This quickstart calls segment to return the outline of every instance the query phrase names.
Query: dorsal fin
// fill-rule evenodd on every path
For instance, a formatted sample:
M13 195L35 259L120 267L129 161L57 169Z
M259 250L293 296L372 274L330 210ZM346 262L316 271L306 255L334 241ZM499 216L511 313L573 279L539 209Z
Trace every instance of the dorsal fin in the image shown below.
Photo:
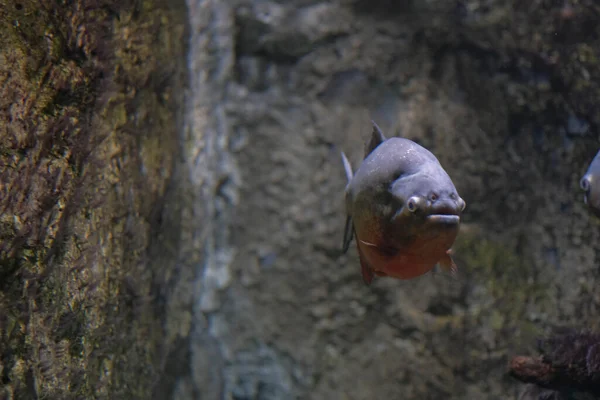
M386 140L384 135L378 125L373 121L371 121L373 126L372 136L366 146L365 153L365 158L377 147Z

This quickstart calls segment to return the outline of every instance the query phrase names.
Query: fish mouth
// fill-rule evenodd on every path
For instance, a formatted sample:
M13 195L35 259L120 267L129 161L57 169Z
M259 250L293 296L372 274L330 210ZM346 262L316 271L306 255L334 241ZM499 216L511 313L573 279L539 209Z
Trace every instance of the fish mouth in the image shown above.
M430 222L444 224L455 225L459 223L461 218L457 215L443 214L433 214L426 217L427 221Z

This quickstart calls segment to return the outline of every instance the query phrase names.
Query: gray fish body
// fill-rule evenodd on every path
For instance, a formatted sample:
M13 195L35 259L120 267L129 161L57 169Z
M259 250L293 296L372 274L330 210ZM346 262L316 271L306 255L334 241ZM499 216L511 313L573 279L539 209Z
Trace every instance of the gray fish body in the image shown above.
M373 136L367 146L365 158L353 175L345 155L343 158L349 180L345 192L347 218L343 250L347 250L353 235L368 248L359 249L365 282L370 283L369 275L365 270L406 279L404 276L417 276L417 272L404 274L395 270L412 268L409 264L417 264L428 257L419 253L446 254L458 233L459 217L466 203L460 198L452 181L437 159L430 151L410 140L396 137L386 139L374 122ZM382 258L396 254L398 259ZM387 264L382 267L375 264ZM437 258L430 268L435 265Z
M387 241L398 241L400 245L408 241L426 216L435 212L452 213L461 207L457 191L451 179L437 159L430 151L408 139L393 137L386 140L378 146L364 159L346 188L346 212L353 217L355 225L372 224L374 220L379 222ZM423 200L423 212L420 217L406 218L401 226L393 222L406 208L406 203L411 196ZM407 212L407 216L413 213Z
M592 213L599 217L600 217L600 150L593 159L586 172L580 181L580 186L585 193L584 196L584 201Z
M450 178L433 154L423 147L408 139L393 137L385 141L366 157L355 173L353 178L348 184L346 190L346 203L350 210L356 209L356 202L365 203L371 208L380 209L382 200L388 206L394 205L403 206L397 203L413 195L427 196L435 192L440 196L455 194L456 189Z

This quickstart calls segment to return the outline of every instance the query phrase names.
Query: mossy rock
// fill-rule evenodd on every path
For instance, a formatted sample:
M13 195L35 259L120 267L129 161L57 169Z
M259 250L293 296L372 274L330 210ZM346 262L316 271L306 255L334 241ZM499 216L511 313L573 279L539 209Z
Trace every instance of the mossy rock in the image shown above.
M178 150L182 88L185 83L186 21L185 2L113 1L0 1L0 294L0 398L147 398L159 372L162 324L151 295L162 283L169 266L150 261L147 251L149 242L155 243L161 215Z

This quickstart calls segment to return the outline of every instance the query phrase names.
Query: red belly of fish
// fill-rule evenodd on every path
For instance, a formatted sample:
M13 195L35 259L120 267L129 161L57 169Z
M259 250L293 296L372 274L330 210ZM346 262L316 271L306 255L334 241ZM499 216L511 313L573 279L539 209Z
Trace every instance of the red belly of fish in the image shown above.
M436 264L441 256L441 255L434 260L430 259L424 259L416 255L409 255L398 257L382 264L382 272L389 276L400 279L411 279L422 275L430 271Z
M401 250L391 256L375 246L367 245L359 239L358 241L359 250L367 263L375 275L384 276L388 276L403 280L415 278L428 272L445 256L446 252L451 245L447 237L442 236L437 240L433 240L423 243L419 246L415 244L414 248Z

